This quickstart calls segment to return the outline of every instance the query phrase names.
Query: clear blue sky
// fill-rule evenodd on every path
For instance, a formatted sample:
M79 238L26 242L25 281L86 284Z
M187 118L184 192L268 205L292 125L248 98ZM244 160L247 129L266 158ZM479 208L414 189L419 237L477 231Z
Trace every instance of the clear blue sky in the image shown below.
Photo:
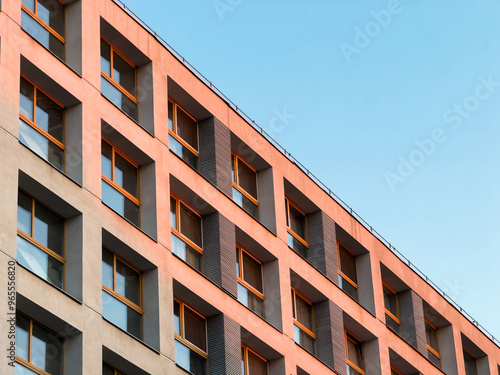
M499 247L500 241L500 146L500 3L496 0L389 1L303 0L124 0L126 4L261 126L270 130L275 139L287 149L494 335L500 337ZM288 115L286 124L272 121L277 111Z

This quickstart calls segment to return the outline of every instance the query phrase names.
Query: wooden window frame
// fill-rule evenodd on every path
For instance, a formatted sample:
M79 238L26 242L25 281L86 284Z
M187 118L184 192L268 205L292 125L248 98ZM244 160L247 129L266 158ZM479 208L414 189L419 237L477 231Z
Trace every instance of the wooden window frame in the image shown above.
M241 346L244 352L243 358L244 364L244 373L241 375L248 375L250 370L249 367L248 356L248 352L250 352L259 358L263 360L266 364L267 369L265 374L269 374L269 367L268 360L257 353L246 345L242 344Z
M357 283L352 280L346 275L341 271L340 248L342 247L345 251L346 251L353 256L356 273L357 273L356 259L356 255L351 252L348 248L344 246L341 242L337 241L337 248L338 268L338 272L340 276L358 290L358 283Z
M433 330L436 338L437 350L433 348L426 342L427 349L433 354L440 360L441 360L440 350L439 345L439 341L437 331L438 327L431 322L431 321L426 318L424 318L424 323L427 323Z
M138 103L137 95L138 90L137 73L137 66L129 59L125 55L119 51L107 40L101 36L101 40L108 44L110 48L110 76L109 76L101 70L101 76L106 79L106 80L123 94L134 103L137 105ZM119 56L129 65L133 68L134 72L134 77L135 95L133 95L129 92L117 82L113 79L113 56L115 53Z
M177 334L174 330L174 338L178 341L204 358L208 360L208 353L204 351L189 341L184 337L185 333L184 318L184 309L187 308L203 319L205 323L205 344L208 351L208 341L207 322L206 317L188 305L178 298L174 296L174 301L180 304L179 311L179 316L180 334Z
M358 372L363 375L365 374L365 371L357 366L357 365L353 363L349 360L348 343L347 345L348 340L354 343L359 349L359 351L364 365L364 361L362 347L363 341L355 335L350 331L346 329L344 329L346 357L346 361L347 365L351 367Z
M173 234L186 243L201 254L203 255L203 248L196 244L190 239L181 233L180 224L180 205L181 203L186 207L193 213L199 217L201 221L201 227L200 229L202 237L202 245L203 243L203 223L202 216L191 207L185 202L175 195L173 194L170 195L176 202L175 212L176 216L176 229L171 224L171 230Z
M35 12L33 12L27 7L23 4L21 4L21 9L24 11L39 24L51 34L61 42L65 45L66 41L64 37L62 36L51 27L42 20L38 15L38 4L39 0L34 0L34 2ZM64 14L64 26L66 30L66 14ZM61 0L55 0L62 4L65 9L65 5Z
M305 240L308 239L308 225L307 214L287 197L285 196L286 207L287 219L287 230L289 234L290 234L301 243L308 248L309 248L309 244L307 240ZM305 234L306 239L302 238L291 229L291 225L290 220L291 222L290 211L290 205L294 207L297 210L304 216L305 220Z
M394 371L396 374L401 375L405 375L393 365L390 366L391 371Z
M309 304L311 308L312 324L313 330L315 327L315 318L313 302L301 293L292 287L293 301L292 300L293 308L293 322L296 326L307 334L316 342L316 334L299 321L296 318L297 314L296 309L296 297L297 295L308 304Z
M37 91L41 92L46 96L58 106L60 107L63 113L63 139L65 139L65 113L64 111L65 107L58 101L41 89L33 82L28 78L22 74L19 76L28 82L28 83L32 85L34 89L33 106L33 120L31 120L26 116L19 111L19 118L26 123L43 136L60 148L64 153L65 147L64 143L60 141L51 135L46 131L39 126L36 122L36 111L37 107L36 103L37 97ZM65 164L63 159L63 166ZM39 0L35 0L36 2Z
M110 288L102 283L102 290L106 292L116 299L140 314L142 318L141 322L144 329L144 318L143 299L143 282L142 271L121 257L117 255L111 250L105 246L101 247L106 250L113 255L113 289ZM140 301L140 305L138 305L116 291L116 262L118 260L120 261L130 268L139 274ZM145 332L143 328L141 332Z
M65 339L61 335L47 327L39 323L28 316L18 311L15 313L21 315L25 318L29 320L30 326L29 330L28 349L28 361L19 357L16 353L15 357L15 361L23 366L36 373L40 375L49 375L51 374L43 370L31 363L32 358L32 339L33 325L35 324L49 332L58 338L62 339L63 345L58 349L62 350L62 358L63 374L64 372L65 344L64 346Z
M401 324L399 316L400 314L399 303L399 299L397 293L387 282L383 281L382 280L382 285L386 287L388 290L394 294L396 302L396 308L398 316L395 316L392 312L388 310L384 302L384 306L385 314L387 315L392 319L400 326Z
M39 249L63 264L63 285L65 285L65 271L66 269L65 264L66 242L66 219L55 212L50 208L36 199L32 196L21 189L17 190L30 198L32 202L31 209L31 230L32 234L30 235L17 228L17 235L24 239ZM54 251L39 242L34 238L35 226L35 208L37 202L39 204L51 212L55 215L60 218L63 223L63 231L62 235L63 239L63 256L59 255Z
M179 108L189 117L196 122L197 130L197 137L198 149L199 147L199 128L198 121L194 117L190 115L188 111L187 111L169 96L168 101L172 103L173 107L172 120L172 125L173 129L168 129L169 134L185 147L199 159L199 151L190 145L177 134L177 108Z
M232 182L232 186L242 194L254 204L255 204L259 210L259 203L257 198L255 198L247 192L240 186L239 186L238 163L241 162L244 164L256 174L255 179L257 190L257 197L258 195L258 185L257 181L258 177L257 172L251 165L246 162L234 152L232 152L231 155L233 159L233 163L234 169L233 171L234 175L234 179Z
M236 247L238 254L239 276L237 276L237 280L240 284L259 298L264 302L264 294L256 289L245 281L244 278L243 255L244 252L248 256L254 260L260 265L261 269L261 279L262 285L264 285L262 265L262 262L260 261L239 245L236 243Z
M139 165L118 149L110 142L104 138L101 140L108 144L112 148L111 171L112 175L112 179L110 179L102 173L102 165L101 168L101 174L102 180L106 182L121 194L138 206L140 210L140 201L138 197L140 197L140 180ZM120 186L114 181L115 177L115 154L119 155L123 158L129 163L136 168L137 174L137 198L130 193ZM102 149L101 154L102 156Z

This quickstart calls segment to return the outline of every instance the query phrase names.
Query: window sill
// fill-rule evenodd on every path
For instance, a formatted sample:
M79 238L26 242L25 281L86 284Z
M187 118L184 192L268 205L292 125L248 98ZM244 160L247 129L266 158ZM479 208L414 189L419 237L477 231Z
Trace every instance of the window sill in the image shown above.
M107 319L101 315L102 319L107 322L136 341L140 343L157 354L160 354L160 351L153 347L148 344L142 340L131 334L125 330L115 324L111 321Z
M25 270L36 277L41 280L48 285L54 288L75 302L83 306L83 302L78 299L70 294L64 290L46 280L35 273L24 266L22 265L16 260L16 265Z

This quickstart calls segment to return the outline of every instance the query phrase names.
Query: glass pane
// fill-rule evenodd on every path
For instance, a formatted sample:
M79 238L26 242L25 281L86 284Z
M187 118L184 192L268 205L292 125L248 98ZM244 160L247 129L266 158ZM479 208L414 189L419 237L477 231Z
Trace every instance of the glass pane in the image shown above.
M267 362L263 360L252 352L248 350L248 368L249 370L248 375L267 375Z
M175 361L177 365L183 368L192 374L197 375L207 375L207 360L181 343L175 339Z
M102 313L103 317L122 329L128 332L137 338L142 339L142 315L121 302L109 294L104 291L102 293L102 303L103 309Z
M19 138L20 142L44 159L60 170L63 170L64 151L52 142L50 141L32 127L20 119L19 122Z
M357 283L356 267L355 258L351 253L346 250L343 246L339 245L340 268L343 274L349 278L353 282Z
M41 19L60 35L64 37L65 33L64 10L64 6L59 1L49 0L38 0L37 16Z
M52 375L58 375L62 374L63 352L63 340L47 330L38 325L33 323L31 362L36 366Z
M437 352L439 352L438 344L437 339L437 333L435 329L430 325L426 322L425 321L426 335L427 345L428 345L432 348Z
M103 77L101 77L101 92L106 98L123 111L134 120L138 122L137 104L132 101L109 82Z
M179 229L177 227L176 205L177 201L172 197L170 199L170 213L171 227L175 229Z
M113 273L114 263L114 258L112 253L103 248L102 257L102 283L106 286L113 290L114 288L114 283L113 279L114 279Z
M240 277L240 252L238 248L236 246L236 271L237 277Z
M133 96L136 97L135 82L135 69L129 64L118 54L114 52L113 57L113 80L119 84L128 92Z
M33 85L21 77L20 82L20 113L24 115L31 120L34 121L34 103L33 105L34 97L34 89Z
M294 339L297 344L298 344L310 353L315 354L315 340L310 336L295 325L294 326Z
M181 334L180 327L180 304L176 301L174 299L174 332L180 335Z
M117 258L116 263L116 291L125 297L139 306L141 305L140 296L141 296L140 281L140 274L119 260Z
M65 45L61 41L51 34L49 34L49 50L62 60L65 60Z
M187 148L183 146L180 142L170 135L169 136L169 149L195 170L198 170L198 157Z
M312 331L313 330L312 317L312 306L298 295L295 293L295 298L296 320Z
M105 375L114 375L115 373L114 374L114 369L104 364L103 363L103 367L102 374Z
M102 174L108 178L108 179L112 180L112 155L113 151L111 145L104 141L102 141L101 144L101 162Z
M244 281L251 285L253 287L260 292L263 293L262 280L262 269L261 264L257 262L243 251L242 259L243 257L243 277Z
M38 375L38 374L27 368L18 363L16 363L15 368L15 375Z
M261 299L252 292L248 290L242 285L238 283L237 285L238 301L247 307L258 315L262 317L264 316L264 303L262 299Z
M347 375L363 375L363 374L352 367L348 365L347 366Z
M306 219L304 215L294 207L291 205L289 205L290 211L290 229L295 233L301 237L302 239L306 240Z
M198 150L198 131L197 122L194 120L185 112L179 107L177 107L177 134L187 143L196 150Z
M396 294L395 294L388 288L384 285L383 284L384 298L385 308L389 311L395 316L398 317L397 300Z
M190 209L181 202L180 205L180 232L195 244L201 248L202 246L201 221L201 217L197 215Z
M463 352L465 365L465 369L466 375L477 375L477 370L475 358L470 355L469 353L464 350Z
M35 202L35 214L34 233L34 237L37 241L58 254L64 257L64 220L37 202Z
M356 287L355 287L348 281L341 276L339 274L339 287L343 290L352 298L357 301L358 301L358 291Z
M202 254L188 245L183 241L172 233L171 238L172 253L176 255L187 263L194 268L200 272L202 272L203 258Z
M102 201L108 206L116 212L127 219L131 222L137 226L139 226L139 207L134 203L125 197L112 187L104 181L102 181Z
M348 338L347 341L347 347L348 359L351 363L355 365L361 369L363 369L363 362L361 354L361 349L358 343L354 342L352 339Z
M17 239L17 262L40 277L61 288L63 287L63 264L43 251L24 239L18 236Z
M17 223L17 228L23 232L30 236L32 235L32 230L31 226L32 222L32 199L20 191L18 193Z
M400 333L400 326L393 318L386 314L386 325L391 328L398 333Z
M16 314L16 329L15 333L16 347L16 355L25 360L29 360L29 342L30 320L21 315Z
M170 130L173 130L173 103L170 101L168 101L168 125Z
M238 160L238 185L241 187L254 198L257 199L257 174L243 162L240 160Z
M184 309L184 338L202 350L206 352L206 324L205 319L200 316L193 311L189 308L185 306Z
M64 52L64 44L60 40L55 37L48 31L24 11L22 11L21 18L21 22L22 28L36 40L46 48L48 49L58 57L63 60L65 59Z
M115 153L115 172L114 181L120 186L135 197L137 197L138 179L138 172L137 168L117 153Z
M439 358L433 353L429 350L428 351L428 357L431 362L439 368L441 367L441 365L440 358Z
M34 13L35 11L35 1L37 0L22 0L22 4L24 5L30 10Z
M233 201L239 205L241 207L248 213L257 220L259 220L259 213L258 206L256 205L249 199L239 191L235 188L233 187L232 192L233 190Z
M64 134L63 109L39 90L37 90L36 97L36 102L37 106L36 111L36 124L56 139L62 143L65 143L63 138Z
M308 258L309 253L309 249L292 235L289 233L287 233L287 238L288 246L291 248L302 257L307 260Z
M110 45L107 43L102 39L101 40L101 71L105 73L109 77L111 77L111 52Z

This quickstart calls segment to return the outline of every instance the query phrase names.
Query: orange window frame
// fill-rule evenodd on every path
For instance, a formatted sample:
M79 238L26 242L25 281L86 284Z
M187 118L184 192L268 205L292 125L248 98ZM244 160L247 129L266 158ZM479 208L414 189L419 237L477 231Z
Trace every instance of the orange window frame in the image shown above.
M51 27L42 20L38 15L38 1L40 0L34 0L34 2L35 12L33 12L23 4L21 4L21 8L46 30L56 38L64 44L66 44L65 40L66 39L62 36ZM56 0L64 6L66 5L61 1L59 0ZM64 20L65 26L66 29L66 16Z
M286 205L287 221L287 230L291 235L309 249L309 245L307 240L308 236L308 225L307 216L305 212L299 207L291 201L286 197L285 198ZM290 214L290 205L294 207L297 210L304 216L305 222L305 234L306 240L301 237L291 229L291 225L290 223L291 219Z
M31 221L32 235L29 235L21 230L17 228L17 234L24 239L41 250L57 260L63 264L63 286L65 283L65 267L66 237L66 220L47 206L38 201L30 195L23 191L19 190L20 191L31 199L32 203L31 210ZM58 217L60 218L63 223L63 256L59 255L54 251L40 243L34 238L35 226L35 202L41 205Z
M398 375L404 375L401 371L396 368L395 366L391 365L390 369Z
M248 256L254 260L260 265L261 269L261 279L263 276L262 267L262 263L239 245L237 243L236 248L238 252L239 274L237 281L243 286L262 300L264 301L264 294L259 291L253 287L244 280L243 254L244 252ZM263 285L263 280L261 280L261 281Z
M143 288L142 271L131 264L122 258L118 256L107 247L103 246L104 250L105 249L113 255L113 289L110 288L102 283L102 289L115 298L126 305L134 310L143 316L144 315L143 304ZM138 305L116 291L116 262L118 260L120 261L130 268L139 274L140 292L140 305ZM144 326L144 319L142 319L142 323Z
M312 322L313 330L315 326L315 320L314 307L312 301L299 292L294 288L292 286L293 304L293 319L294 325L295 325L302 330L312 338L316 341L316 336L314 332L299 321L296 318L297 314L296 309L296 297L297 295L309 305L310 305L311 309Z
M358 289L358 284L351 279L341 271L340 251L340 248L342 248L353 256L355 262L355 255L346 247L341 243L337 241L337 251L338 265L338 269L339 275L357 289ZM356 263L355 266L356 268Z
M266 363L267 369L266 373L268 374L269 373L268 360L263 357L245 345L242 345L243 352L244 370L244 374L242 375L249 375L250 371L249 367L248 354L250 352L262 360Z
M256 185L258 188L257 181L257 172L254 168L233 152L231 153L234 163L234 181L232 181L232 186L241 193L253 203L258 207L259 203L257 199L252 196L242 188L239 184L238 167L238 163L241 162L244 164L254 172L256 173Z
M39 91L45 95L63 110L63 124L65 125L64 106L59 102L48 94L42 90L34 83L24 75L22 73L20 76L34 87L33 108L33 120L31 120L23 114L19 112L19 118L28 124L34 129L46 138L55 144L61 149L65 152L65 144L55 138L37 124L36 123L36 112L37 104L36 106L37 96L37 92ZM65 131L65 126L64 127L64 133ZM62 137L65 138L65 136Z
M360 353L361 357L361 359L364 363L362 352L362 346L361 348L362 343L364 342L351 332L345 328L344 333L345 339L346 361L347 365L348 365L363 375L365 374L365 371L355 364L349 360L348 344L348 340L354 343L358 349Z
M171 193L171 197L176 201L175 213L176 217L176 229L171 224L171 229L172 233L176 235L179 238L201 254L203 254L203 249L183 234L181 233L180 224L180 205L181 203L197 216L200 217L201 222L201 226L200 230L202 231L203 225L202 220L202 216L191 207L182 200L175 195ZM202 234L202 243L203 241L203 232Z
M385 313L399 325L400 325L400 320L399 316L400 312L399 307L399 300L397 294L397 293L387 282L383 281L382 282L383 286L385 286L388 290L394 294L396 303L396 308L398 316L396 316L390 311L387 308L384 303L384 307Z
M188 305L178 298L174 296L174 301L180 304L179 312L180 316L179 317L180 330L180 334L174 333L174 338L204 358L208 360L208 353L207 353L197 346L189 341L185 338L184 313L184 309L187 308L203 319L205 323L205 344L208 349L208 342L207 325L205 316L200 313Z
M101 38L105 43L109 45L110 49L110 76L109 76L101 70L101 76L107 80L111 84L135 104L138 104L137 93L137 68L135 64L123 54L119 51L113 47L113 45L101 36ZM114 80L113 75L113 57L115 53L119 56L129 65L133 68L134 72L134 77L135 95L130 94L127 90Z
M58 333L39 323L35 321L31 318L24 314L20 312L15 313L21 315L25 318L29 320L30 326L29 330L28 351L28 361L15 355L15 361L37 374L42 375L51 375L43 370L32 364L32 341L33 325L35 324L39 326L52 334L63 341L63 344L60 349L63 351L62 355L63 367L64 369L64 353L65 351L64 338L59 335Z
M112 153L111 168L112 178L110 179L101 172L102 179L116 190L127 198L135 204L140 207L140 203L139 199L130 193L120 186L115 182L115 154L119 155L123 158L129 163L136 168L137 174L137 195L140 196L140 180L139 165L118 149L111 143L104 138L101 139L111 147L112 147Z
M439 342L437 332L437 326L435 325L430 321L426 318L424 318L424 322L428 324L433 330L436 338L437 348L437 350L433 348L427 343L426 344L428 350L432 353L439 359L441 359L439 347Z
M168 129L169 134L185 147L197 157L199 157L199 151L190 145L177 134L177 111L179 107L181 110L194 121L196 122L197 129L198 131L198 121L192 116L182 107L176 102L170 98L167 100L172 103L173 110L172 117L172 125L173 129ZM199 146L199 133L197 130L197 142Z

